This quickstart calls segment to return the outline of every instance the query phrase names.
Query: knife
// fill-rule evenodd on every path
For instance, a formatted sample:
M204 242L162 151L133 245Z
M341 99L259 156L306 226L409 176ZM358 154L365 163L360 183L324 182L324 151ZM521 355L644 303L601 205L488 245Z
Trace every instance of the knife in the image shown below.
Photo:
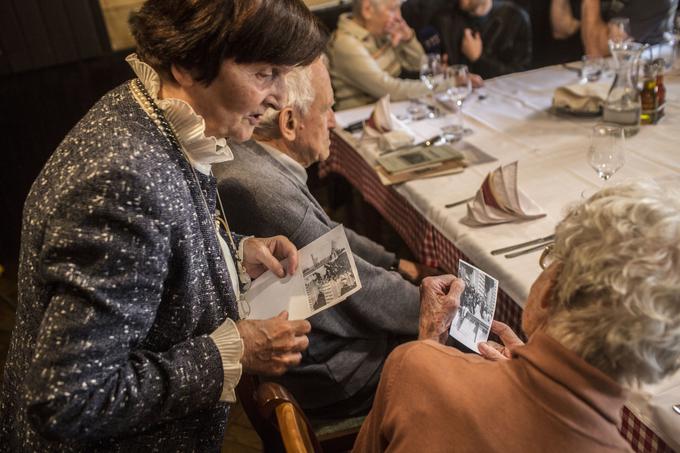
M526 249L511 253L504 255L507 259L513 258L526 254L541 250L542 249L546 246L552 243L554 241L547 241L539 245Z
M345 131L350 132L355 132L360 130L363 129L364 121L366 120L360 120L349 124L344 128Z
M551 235L533 240L514 245L491 251L491 255L496 255L505 253L538 244L543 243L554 240L555 236L556 235L552 234Z

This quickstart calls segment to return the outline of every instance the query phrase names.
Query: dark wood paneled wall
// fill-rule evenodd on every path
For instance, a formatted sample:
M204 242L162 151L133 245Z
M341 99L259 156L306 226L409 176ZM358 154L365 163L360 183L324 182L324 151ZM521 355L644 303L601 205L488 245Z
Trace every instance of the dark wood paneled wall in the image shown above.
M0 74L17 73L89 58L97 57L110 53L110 45L98 0L1 0L0 5Z
M121 54L112 54L103 18L98 0L0 0L0 258L4 263L15 260L18 253L22 204L32 182L48 157L67 132L101 95L131 75Z
M49 156L66 134L97 100L104 94L133 75L124 59L127 52L123 52L56 66L0 77L0 258L5 262L16 259L19 245L21 214L23 203L33 181Z

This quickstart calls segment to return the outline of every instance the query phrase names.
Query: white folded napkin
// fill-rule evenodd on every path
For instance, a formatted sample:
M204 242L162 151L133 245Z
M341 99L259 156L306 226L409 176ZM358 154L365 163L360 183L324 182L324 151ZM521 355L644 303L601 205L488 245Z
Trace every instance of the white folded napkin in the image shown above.
M488 174L477 193L473 201L467 204L467 215L461 220L465 225L476 226L490 225L522 220L536 219L546 215L537 204L522 192L518 187L517 177L518 173L518 165L516 161L499 167Z
M611 84L603 82L593 83L575 84L559 87L554 91L552 103L553 107L574 112L593 113L597 113L601 108L608 95Z
M361 139L362 144L376 144L380 151L384 151L393 150L403 146L408 145L414 142L414 137L401 123L398 119L391 114L390 109L390 97L387 95L377 101L373 110L369 118L364 123L364 132Z

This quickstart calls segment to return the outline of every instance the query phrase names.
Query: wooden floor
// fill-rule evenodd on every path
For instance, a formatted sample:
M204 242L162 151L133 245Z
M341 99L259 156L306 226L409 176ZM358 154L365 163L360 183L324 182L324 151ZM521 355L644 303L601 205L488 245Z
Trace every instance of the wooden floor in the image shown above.
M222 453L257 453L262 451L262 445L258 436L254 430L241 406L238 404L232 407L222 448Z

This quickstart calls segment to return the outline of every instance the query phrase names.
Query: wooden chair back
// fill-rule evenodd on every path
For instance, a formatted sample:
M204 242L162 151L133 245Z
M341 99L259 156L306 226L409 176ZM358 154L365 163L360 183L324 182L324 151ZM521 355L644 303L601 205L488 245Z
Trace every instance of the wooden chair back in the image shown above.
M299 452L317 452L334 453L350 451L364 417L354 417L346 419L313 424L307 417L290 392L281 384L270 382L261 382L257 376L244 374L237 388L237 392L241 405L262 442L264 453Z

